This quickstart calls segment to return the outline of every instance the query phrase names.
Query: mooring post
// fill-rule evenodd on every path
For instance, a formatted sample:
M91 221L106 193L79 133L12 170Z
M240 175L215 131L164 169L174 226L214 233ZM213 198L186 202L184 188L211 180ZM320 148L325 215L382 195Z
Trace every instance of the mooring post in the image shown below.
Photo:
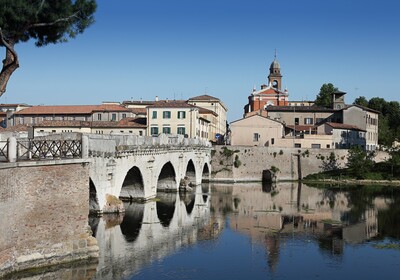
M8 161L11 162L16 162L17 160L17 141L15 137L12 137L8 138Z

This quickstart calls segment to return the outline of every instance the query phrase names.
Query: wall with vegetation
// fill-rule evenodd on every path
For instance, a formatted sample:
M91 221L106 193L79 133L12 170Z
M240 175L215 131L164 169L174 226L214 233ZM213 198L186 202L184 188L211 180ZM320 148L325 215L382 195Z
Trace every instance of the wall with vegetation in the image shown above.
M303 177L309 174L316 173L328 168L330 164L334 164L338 167L345 167L347 160L347 150L313 149L286 148L234 146L215 146L212 152L212 181L219 181L235 182L246 181L261 181L262 177L262 171L266 169L270 170L273 166L279 170L276 174L277 180L297 180L298 176L298 169L297 158L300 157L302 176Z

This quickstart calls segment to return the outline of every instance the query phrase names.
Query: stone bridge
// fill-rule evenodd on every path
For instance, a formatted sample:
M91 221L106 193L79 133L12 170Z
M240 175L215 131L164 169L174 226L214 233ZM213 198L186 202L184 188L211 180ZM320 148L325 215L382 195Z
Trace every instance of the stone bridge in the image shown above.
M185 138L180 135L168 135L162 134L158 137L152 137L117 135L101 135L91 134L82 137L82 157L89 157L91 163L89 168L90 182L90 198L91 210L97 212L115 212L119 210L113 204L116 197L132 200L147 200L156 197L158 191L171 192L177 192L181 184L194 186L201 184L202 180L210 178L211 170L210 160L211 156L211 147L208 141Z

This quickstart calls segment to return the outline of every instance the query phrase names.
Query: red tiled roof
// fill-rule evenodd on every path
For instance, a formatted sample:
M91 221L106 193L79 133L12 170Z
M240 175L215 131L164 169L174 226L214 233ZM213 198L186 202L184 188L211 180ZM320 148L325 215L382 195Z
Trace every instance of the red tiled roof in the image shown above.
M202 95L189 98L189 101L219 101L221 100L217 98L209 95L204 94L206 95Z
M132 113L137 114L142 114L146 115L147 111L146 108L131 108L130 111L131 109Z
M146 123L145 118L126 118L118 122L106 121L63 121L53 120L55 121L48 120L35 124L35 127L86 127L109 128L146 128Z
M24 124L20 124L18 125L12 126L5 128L1 128L0 131L3 132L21 132L28 131L28 125Z
M186 101L180 100L174 100L170 101L164 100L163 101L159 101L154 103L153 105L150 105L146 108L199 108L195 106L187 103Z
M211 110L205 108L199 107L198 107L200 115L201 114L214 114L212 115L217 116L219 115L215 112Z
M129 112L130 110L120 105L108 104L103 104L101 105L72 105L50 106L35 106L28 108L22 110L14 114L17 115L39 115L37 114L44 115L55 115L66 114L70 115L75 114L90 114L94 112L114 111L123 112Z
M316 126L312 125L286 125L287 128L294 129L297 131L309 131L310 129L312 130L316 128Z
M338 129L344 129L353 130L364 131L364 132L367 131L356 126L348 124L336 123L330 122L325 123L333 128Z

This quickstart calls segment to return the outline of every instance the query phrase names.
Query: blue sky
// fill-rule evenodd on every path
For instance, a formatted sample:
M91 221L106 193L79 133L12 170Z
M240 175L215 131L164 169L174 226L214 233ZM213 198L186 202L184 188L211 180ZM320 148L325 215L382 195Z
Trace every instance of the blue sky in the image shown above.
M400 2L396 0L275 0L112 0L99 0L96 15L96 23L75 39L66 43L37 48L32 41L16 46L20 60L20 67L11 78L6 92L0 99L0 103L54 104L97 104L103 101L152 100L157 96L163 99L185 99L205 93L219 98L227 105L229 122L241 118L244 106L253 87L267 82L268 70L276 49L283 76L282 84L289 90L289 100L314 100L322 84L330 82L346 93L346 103L352 103L360 94L369 98L378 96L390 100L399 101L400 87L398 81L400 77Z

